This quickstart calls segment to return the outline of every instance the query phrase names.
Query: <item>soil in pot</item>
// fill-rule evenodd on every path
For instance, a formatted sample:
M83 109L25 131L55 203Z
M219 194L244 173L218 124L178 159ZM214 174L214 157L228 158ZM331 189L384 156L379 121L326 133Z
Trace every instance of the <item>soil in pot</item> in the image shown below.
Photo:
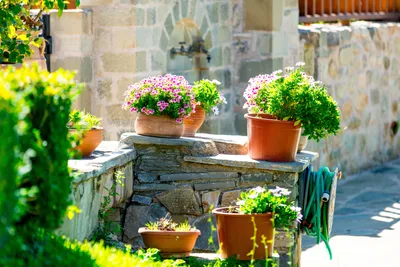
M176 122L176 120L171 118L167 116L146 115L142 113L139 113L136 119L135 124L135 130L137 134L141 135L159 137L163 137L178 138L182 136L184 132L184 124Z
M196 133L200 128L204 122L205 118L205 111L200 105L196 105L195 113L192 113L189 118L184 119L184 136L189 137L194 137Z
M247 120L247 131L249 140L248 147L248 154L250 158L257 160L263 160L275 162L291 162L295 161L301 129L300 125L294 126L294 122L290 121L275 120L273 116L266 114L246 114L245 117Z
M155 248L159 249L162 256L165 257L173 257L180 258L189 256L195 245L197 239L200 234L200 230L194 230L186 232L174 231L160 231L148 230L144 228L139 228L139 232L141 235L144 243L147 248Z
M263 234L266 238L268 247L268 257L272 257L274 245L274 230L272 222L272 213L260 214L255 214L251 215L247 214L229 213L229 208L218 208L213 210L213 214L216 214L218 238L221 245L221 258L226 259L226 258L235 257L239 260L251 260L251 257L246 255L253 250L254 243L251 239L254 235L254 227L251 218L254 217L257 229L256 240L258 246L255 250L254 259L266 259L266 253L264 245L261 243Z
M85 133L79 145L75 149L81 153L83 157L89 157L92 153L99 145L102 142L103 138L103 129L91 129ZM70 130L73 131L75 130Z

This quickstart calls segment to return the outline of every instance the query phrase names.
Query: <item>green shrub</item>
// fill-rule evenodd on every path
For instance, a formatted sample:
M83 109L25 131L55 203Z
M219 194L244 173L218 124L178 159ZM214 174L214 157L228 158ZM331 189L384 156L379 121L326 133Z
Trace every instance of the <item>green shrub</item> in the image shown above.
M192 91L194 95L196 104L200 104L203 109L208 113L212 112L218 116L219 112L217 105L222 103L227 104L226 100L222 93L219 92L217 87L222 83L216 80L211 81L206 79L204 79L194 83Z
M12 91L17 93L16 103L21 112L19 112L19 134L18 147L24 162L24 167L20 168L17 186L20 196L24 201L22 207L24 213L16 224L17 231L29 233L40 228L51 230L56 229L60 224L66 209L69 204L68 198L71 191L71 180L68 168L69 150L71 146L66 125L69 119L69 114L72 103L80 88L74 83L74 73L62 70L52 73L45 71L40 71L37 65L30 68L25 66L21 69L17 70L10 68L0 74L0 84Z

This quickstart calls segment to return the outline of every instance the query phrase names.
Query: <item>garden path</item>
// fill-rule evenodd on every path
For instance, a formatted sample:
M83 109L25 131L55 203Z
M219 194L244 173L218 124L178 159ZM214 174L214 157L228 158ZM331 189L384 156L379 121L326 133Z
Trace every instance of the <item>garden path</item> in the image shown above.
M324 244L315 245L315 240L304 236L303 241L302 267L368 267L372 266L387 267L400 267L400 158L369 171L345 178L339 182L337 193L335 216L333 229L330 242L334 259L330 261Z

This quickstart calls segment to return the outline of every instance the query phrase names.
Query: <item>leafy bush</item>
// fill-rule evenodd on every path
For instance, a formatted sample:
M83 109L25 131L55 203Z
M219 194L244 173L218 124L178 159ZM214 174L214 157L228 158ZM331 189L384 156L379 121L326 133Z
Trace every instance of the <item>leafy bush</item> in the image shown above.
M164 76L150 77L139 82L133 85L130 85L128 91L125 92L125 101L123 108L132 112L144 113L147 115L154 115L158 116L165 115L176 120L177 122L181 122L192 113L195 108L194 97L192 93L192 88L184 77L168 74Z
M0 3L0 62L9 63L22 63L24 58L30 56L33 52L32 47L40 47L43 43L43 39L39 35L39 29L42 24L40 18L43 12L46 12L53 8L57 8L60 16L65 8L65 4L63 0L31 0L27 1L15 0L2 0ZM39 12L34 16L29 15L33 6L39 9ZM78 7L81 1L77 0Z
M68 126L73 129L81 129L88 130L99 127L102 119L90 114L91 113L87 113L84 111L72 110L69 116L69 119Z
M225 98L222 93L219 92L217 87L222 83L216 80L211 81L204 78L203 80L195 82L193 87L193 91L194 97L196 104L200 105L208 114L212 111L214 115L218 115L219 111L217 105L221 103L227 103Z
M18 70L10 68L0 73L0 84L17 94L16 103L20 109L19 116L19 131L18 148L24 161L24 166L19 171L18 183L19 197L24 200L21 208L25 212L16 223L16 231L28 233L40 228L51 230L56 229L60 224L66 209L69 204L68 198L71 191L71 179L68 169L69 150L71 146L66 125L69 119L69 113L72 102L80 88L74 83L74 73L62 70L52 73L45 71L40 71L36 64L31 69L26 66Z
M277 71L269 75L260 75L251 79L244 95L247 101L244 108L248 108L249 113L266 113L275 116L277 119L287 121L294 121L296 125L300 124L304 131L303 135L318 141L330 134L337 134L340 127L340 112L337 104L328 93L326 87L320 82L315 82L313 77L307 75L303 70L303 63L299 63L296 68L286 68L284 76L282 71Z
M286 189L278 187L272 190L267 190L261 187L256 188L252 189L248 192L242 192L239 200L236 205L239 205L238 212L245 214L259 214L271 212L275 214L274 223L274 228L289 228L295 220L300 223L302 218L301 209L295 206L294 207L294 202L290 202L287 196L290 195L290 191Z

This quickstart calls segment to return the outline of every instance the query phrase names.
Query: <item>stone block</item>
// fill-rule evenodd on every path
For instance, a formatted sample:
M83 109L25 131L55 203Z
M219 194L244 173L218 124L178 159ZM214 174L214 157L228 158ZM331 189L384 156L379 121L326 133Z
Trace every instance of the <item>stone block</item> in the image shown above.
M161 218L166 216L167 212L165 208L160 205L156 203L154 203L149 206L139 206L133 205L128 207L126 211L124 226L124 240L129 242L131 240L136 237L138 237L141 235L138 232L139 228L145 226L145 224L151 221L155 221Z
M223 118L222 116L220 119L220 133L223 134L233 134L234 132L234 122L232 121L230 116ZM242 152L235 150L230 153L228 154L242 154ZM229 147L225 146L225 148L232 148L232 146ZM226 150L226 152L229 152L229 150Z
M134 53L122 52L118 53L110 52L104 53L101 57L102 62L104 71L109 72L129 72L134 73L144 71L148 68L147 67L146 52L141 52Z
M80 8L88 7L101 6L111 4L113 3L113 0L81 0Z
M153 184L145 184L135 185L134 188L134 192L138 192L153 191L167 191L176 189L177 188L173 185L169 184L157 184L151 183Z
M201 235L198 238L196 242L195 249L210 251L216 251L218 248L218 240L217 231L212 232L211 230L211 226L216 227L216 223L215 216L210 214L203 214L195 220L194 219L193 226L197 229L201 231ZM212 236L213 241L215 245L209 245L209 238ZM211 215L211 222L209 222L209 219Z
M352 46L350 45L345 45L347 46L343 46L339 51L339 60L341 65L344 66L350 65L353 61L354 55L354 50Z
M374 89L372 90L371 91L371 103L375 105L378 104L379 104L380 100L380 90L378 89Z
M231 48L229 47L225 47L224 50L223 63L225 66L230 65L232 61L232 57Z
M282 69L283 65L283 59L281 58L269 58L271 59L267 59L259 61L242 61L240 65L239 72L240 82L247 83L249 79L256 76L260 74L267 74L271 73L276 70L281 69Z
M250 182L254 181L255 182L259 182L272 183L274 179L274 174L272 173L248 173L246 174L242 174L241 176L241 180L246 181L244 182L250 181Z
M158 51L152 51L151 54L151 70L154 71L165 71L166 69L166 55L164 52Z
M220 190L216 190L216 191L207 192L202 194L201 199L201 201L204 213L206 213L210 211L211 207L215 208L218 207L219 201L219 197L221 192Z
M338 46L340 43L340 34L338 32L334 31L328 31L327 34L327 45L330 46Z
M113 50L129 49L137 47L136 46L136 41L137 39L141 39L141 37L137 38L138 35L136 35L135 29L130 27L124 27L120 28L117 28L113 29L112 39L113 41Z
M101 79L97 80L97 85L96 92L97 90L97 95L99 98L100 99L109 99L112 97L111 88L112 80L109 78L103 78L105 79Z
M157 174L149 173L138 173L137 176L139 181L143 183L151 183L155 181L156 179L157 181L158 176Z
M238 178L238 173L236 172L210 172L206 173L185 173L169 174L161 175L160 178L161 181L180 181L199 180L203 180L224 179L234 179Z
M165 21L164 25L165 29L169 36L172 32L174 28L173 19L172 21L172 16L170 13Z
M215 47L217 48L213 48L210 50L211 60L210 65L215 67L222 66L223 62L223 58L222 49L221 47Z
M221 201L221 206L224 207L235 206L238 198L240 197L241 190L235 190L231 191L227 191L223 193Z
M168 47L168 41L169 41L165 33L165 31L162 31L161 34L159 45L160 49L164 51L166 51Z
M272 41L273 37L272 34L268 33L263 33L258 36L257 44L258 48L258 51L261 56L268 56L272 55L273 50L272 47Z
M146 205L150 205L152 202L152 198L147 196L145 196L134 194L132 197L132 202Z
M90 34L92 29L91 22L92 18L91 11L85 10L75 9L77 10L65 10L60 18L57 12L50 12L50 16L51 30L50 34L53 36L68 34L66 35L73 34Z
M105 51L109 51L112 47L112 38L109 37L112 36L112 31L111 29L97 28L95 30L95 38L94 43L96 50Z
M222 189L235 188L236 184L235 185L235 181L225 181L221 182L212 182L206 183L194 184L194 187L196 191L207 190Z
M211 23L218 23L219 21L219 13L220 13L219 9L220 7L218 2L215 2L217 3L213 3L206 6L208 7L206 7Z
M103 7L98 10L97 20L100 26L127 26L144 25L144 10L139 8L121 6L119 7L110 8L108 7Z
M156 8L152 7L152 8L147 9L147 25L151 26L152 25L156 24L157 20L157 17Z
M221 4L220 9L220 13L221 21L225 21L229 20L229 17L230 7L228 3L223 3L225 4Z
M74 54L91 55L93 50L93 38L88 35L62 35L58 36L53 36L53 54L57 56L62 55Z
M247 0L243 2L244 14L244 26L246 31L253 31L251 30L260 31L265 31L269 32L274 31L279 31L281 28L283 18L284 8L284 1L280 0L267 0L263 1L257 0Z
M211 120L206 118L205 122L203 124L199 130L197 131L200 133L206 133L219 134L220 132L220 127L219 129L220 124L218 120Z
M174 214L200 215L201 213L200 207L194 192L193 188L176 188L178 189L168 191L157 195L156 198L166 207L168 211Z
M76 79L81 82L91 82L92 80L92 58L90 57L67 57L67 58L52 60L52 70L56 70L59 68L63 68L69 70L73 70L77 71L77 74Z
M218 44L229 43L229 45L232 41L232 29L227 26L220 26L218 27L213 27L211 30L212 38L213 42L213 46L215 46ZM207 40L206 37L205 40Z

